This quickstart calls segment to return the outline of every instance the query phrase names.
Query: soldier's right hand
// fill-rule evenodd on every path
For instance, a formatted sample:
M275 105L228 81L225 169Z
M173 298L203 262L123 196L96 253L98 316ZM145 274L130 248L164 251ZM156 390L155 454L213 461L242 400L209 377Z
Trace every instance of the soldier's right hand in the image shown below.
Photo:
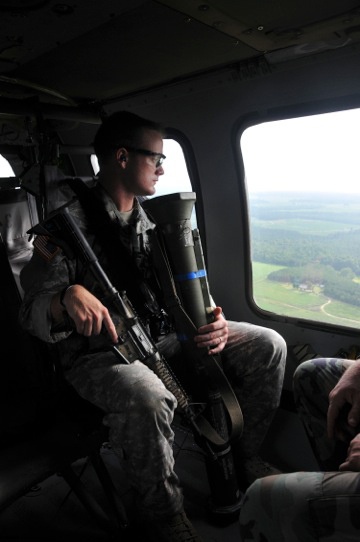
M118 341L118 337L114 323L107 308L89 291L81 285L76 284L71 286L66 292L63 298L62 303L66 310L69 316L73 321L78 333L87 337L100 334L103 326L107 331L111 340L115 345Z
M348 449L347 456L345 460L339 467L339 471L349 471L360 472L360 434L357 434L351 441Z
M343 441L347 441L351 432L355 433L360 424L360 361L356 360L347 368L338 382L329 395L329 405L327 419L328 436L331 438L335 437ZM346 419L342 420L341 412L346 408ZM344 422L347 427L344 432Z

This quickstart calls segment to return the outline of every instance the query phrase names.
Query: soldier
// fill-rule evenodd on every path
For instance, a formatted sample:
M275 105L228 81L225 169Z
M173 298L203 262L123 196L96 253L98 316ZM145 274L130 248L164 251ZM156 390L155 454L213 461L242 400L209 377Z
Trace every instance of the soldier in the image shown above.
M294 395L297 408L309 438L320 468L319 472L298 472L269 477L265 480L258 480L246 491L240 516L241 541L282 542L313 542L323 540L328 542L359 541L360 519L359 513L360 507L360 360L329 358L318 358L303 363L297 369L294 375Z
M116 315L102 303L99 287L89 272L76 257L70 258L61 249L49 250L46 239L39 235L35 241L33 258L23 271L21 278L25 294L20 316L23 327L44 341L57 344L65 377L80 395L104 411L104 424L109 427L109 437L112 448L125 465L129 479L138 496L138 513L158 541L200 541L183 508L183 495L174 469L172 421L177 401L154 373L138 360L128 365L121 364L109 347L109 340L117 344ZM96 133L94 147L100 166L98 181L91 193L99 211L85 213L85 206L78 201L71 203L69 208L97 256L101 265L119 292L125 290L141 319L148 322L154 340L165 357L170 358L180 350L176 335L169 325L161 307L162 293L154 279L151 263L151 233L155 227L139 203L138 197L154 195L155 186L163 172L163 128L156 123L127 112L118 112L107 118ZM275 331L245 323L227 322L220 307L214 307L214 321L200 328L194 340L199 348L209 349L209 355L222 352L225 372L232 383L242 408L245 421L244 434L236 449L242 468L242 476L248 484L258 477L271 474L273 469L258 456L259 449L279 402L283 378L286 349L284 341Z

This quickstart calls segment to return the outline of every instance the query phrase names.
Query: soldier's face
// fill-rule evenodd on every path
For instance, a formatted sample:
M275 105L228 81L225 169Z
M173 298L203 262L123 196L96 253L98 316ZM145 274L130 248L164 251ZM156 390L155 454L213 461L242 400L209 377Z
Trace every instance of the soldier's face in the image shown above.
M163 140L161 134L154 130L143 130L141 135L133 146L134 150L128 150L127 161L127 179L131 186L132 192L137 196L141 195L145 196L154 194L156 189L156 184L160 176L164 174L163 166L158 163L162 161L163 153Z

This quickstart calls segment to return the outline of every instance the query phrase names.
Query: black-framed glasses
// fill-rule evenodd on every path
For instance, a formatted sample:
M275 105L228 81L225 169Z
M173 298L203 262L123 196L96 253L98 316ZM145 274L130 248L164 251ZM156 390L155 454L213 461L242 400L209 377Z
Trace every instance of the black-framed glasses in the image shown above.
M163 153L159 153L145 149L132 147L124 144L124 148L129 151L145 155L146 156L152 157L153 160L156 167L156 168L160 167L163 163L166 157Z

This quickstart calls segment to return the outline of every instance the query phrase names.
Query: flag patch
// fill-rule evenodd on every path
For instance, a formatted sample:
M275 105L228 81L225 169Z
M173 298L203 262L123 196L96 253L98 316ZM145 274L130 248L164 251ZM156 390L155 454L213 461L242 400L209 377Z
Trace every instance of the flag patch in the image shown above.
M50 262L56 255L61 250L59 246L56 245L52 242L50 237L42 235L38 235L34 242L34 248L36 251L45 261Z

